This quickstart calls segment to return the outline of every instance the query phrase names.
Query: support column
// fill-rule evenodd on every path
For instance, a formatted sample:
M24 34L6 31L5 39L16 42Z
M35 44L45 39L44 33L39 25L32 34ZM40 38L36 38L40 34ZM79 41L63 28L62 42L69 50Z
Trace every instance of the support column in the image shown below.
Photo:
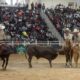
M13 5L13 0L11 0L11 5Z

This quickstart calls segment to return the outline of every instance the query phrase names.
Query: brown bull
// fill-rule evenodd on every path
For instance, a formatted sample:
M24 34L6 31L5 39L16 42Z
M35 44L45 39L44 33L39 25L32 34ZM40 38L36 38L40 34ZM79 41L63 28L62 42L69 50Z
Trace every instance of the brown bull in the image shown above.
M29 45L27 50L28 58L29 65L30 69L32 66L31 61L33 56L35 56L38 60L40 58L44 58L48 60L50 65L50 67L52 67L52 63L51 63L53 59L54 59L58 56L57 51L50 47L44 47L36 45Z
M0 58L3 62L2 67L5 71L7 66L8 65L9 57L11 53L11 46L9 46L5 44L1 44L0 47Z

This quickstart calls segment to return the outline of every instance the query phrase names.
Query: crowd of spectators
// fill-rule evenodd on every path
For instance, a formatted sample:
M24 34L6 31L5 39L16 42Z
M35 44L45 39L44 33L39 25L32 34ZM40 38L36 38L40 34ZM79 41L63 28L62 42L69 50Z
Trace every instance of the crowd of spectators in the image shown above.
M4 30L6 34L7 39L12 40L16 40L25 41L23 40L28 41L32 41L30 42L37 40L45 41L49 40L53 40L53 37L49 35L51 35L51 32L48 31L48 28L45 22L42 18L40 14L41 9L45 10L43 9L45 9L45 5L43 4L44 5L38 4L34 5L34 3L31 4L31 9L28 9L28 5L27 5L24 7L0 7L0 23L5 25L5 30Z
M52 22L53 24L59 32L63 38L64 28L69 28L72 32L74 28L76 28L80 29L80 11L75 9L72 9L68 7L63 6L63 5L60 4L56 6L55 9L50 8L52 9L47 9L45 13L47 14L49 18Z

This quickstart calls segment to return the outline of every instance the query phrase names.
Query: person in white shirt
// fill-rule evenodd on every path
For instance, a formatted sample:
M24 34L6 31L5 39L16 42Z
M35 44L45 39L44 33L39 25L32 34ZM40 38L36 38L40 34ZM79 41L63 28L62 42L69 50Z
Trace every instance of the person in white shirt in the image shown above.
M65 40L70 40L70 41L72 45L72 40L73 34L72 34L70 29L69 28L65 28L64 31L64 40L67 41ZM65 46L65 43L64 44Z
M67 27L64 31L64 39L67 39L72 40L72 36L73 36L70 29L68 28Z
M74 28L73 33L73 46L75 46L79 44L80 40L80 33L78 29L76 28Z
M6 39L6 36L4 31L5 27L3 24L0 24L0 42Z

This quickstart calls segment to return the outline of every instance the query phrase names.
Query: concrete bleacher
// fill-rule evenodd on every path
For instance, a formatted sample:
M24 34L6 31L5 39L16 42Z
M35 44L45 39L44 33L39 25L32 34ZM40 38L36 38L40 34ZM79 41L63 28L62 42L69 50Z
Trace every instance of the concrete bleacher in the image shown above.
M52 36L53 35L61 42L63 42L64 41L62 36L60 34L56 29L52 23L44 12L45 11L41 11L41 15L42 17L45 21L48 27L49 27L49 31L52 32Z

